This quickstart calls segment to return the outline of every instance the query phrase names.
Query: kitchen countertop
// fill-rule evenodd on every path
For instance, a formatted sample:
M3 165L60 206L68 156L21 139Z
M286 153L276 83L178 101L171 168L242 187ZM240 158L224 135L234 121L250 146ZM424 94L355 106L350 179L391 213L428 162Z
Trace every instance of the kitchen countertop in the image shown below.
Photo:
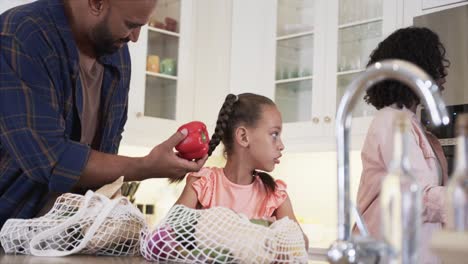
M84 263L95 264L142 264L153 263L148 261L141 257L106 257L102 256L80 255L75 255L64 257L39 257L23 255L10 255L0 254L0 263L5 264L15 263L38 264L80 264Z
M64 257L38 257L26 255L5 255L3 251L4 250L0 250L0 263L4 264L15 263L38 264L48 263L46 264L79 264L88 262L94 264L142 264L155 263L153 262L147 261L143 258L139 256L137 257L112 257L102 256L80 255L75 255ZM310 259L308 264L320 264L327 263L323 253L327 251L324 249L319 249L311 248L309 252Z

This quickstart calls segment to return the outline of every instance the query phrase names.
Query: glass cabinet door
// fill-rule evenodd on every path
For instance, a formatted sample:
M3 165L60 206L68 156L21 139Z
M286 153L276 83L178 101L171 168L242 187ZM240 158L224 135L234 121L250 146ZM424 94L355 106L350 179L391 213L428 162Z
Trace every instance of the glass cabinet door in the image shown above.
M146 68L144 110L144 116L175 120L176 116L176 111L178 88L178 64L179 52L181 0L159 0L154 13L150 19L148 26Z
M278 0L277 10L276 51L276 70L275 93L275 101L283 115L283 121L286 123L308 121L312 119L312 91L314 48L314 1L292 0Z
M382 39L383 33L383 15L382 0L339 0L338 11L338 35L337 66L337 81L336 106L338 106L348 84L361 72L366 68L369 56ZM360 100L353 111L353 116L358 117L363 117L373 115L376 111L374 107Z

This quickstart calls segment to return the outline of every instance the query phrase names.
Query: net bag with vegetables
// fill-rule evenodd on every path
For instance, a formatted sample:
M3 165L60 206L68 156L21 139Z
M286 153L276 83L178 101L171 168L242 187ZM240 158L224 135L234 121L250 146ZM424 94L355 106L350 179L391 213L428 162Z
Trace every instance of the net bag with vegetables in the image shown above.
M84 195L66 193L58 197L50 211L42 217L31 219L10 219L5 223L0 232L0 242L6 254L29 254L37 256L64 256L77 253L86 254L124 256L125 255L139 255L140 233L146 226L142 213L130 203L126 197L119 196L110 198L98 190L97 192L89 191ZM121 181L118 187L120 192Z
M142 235L141 250L142 256L148 260L161 262L198 263L307 263L307 256L303 236L299 226L292 220L284 218L269 225L260 225L261 221L252 222L244 216L226 208L218 207L201 210L190 209L182 205L175 205L153 231L145 230Z

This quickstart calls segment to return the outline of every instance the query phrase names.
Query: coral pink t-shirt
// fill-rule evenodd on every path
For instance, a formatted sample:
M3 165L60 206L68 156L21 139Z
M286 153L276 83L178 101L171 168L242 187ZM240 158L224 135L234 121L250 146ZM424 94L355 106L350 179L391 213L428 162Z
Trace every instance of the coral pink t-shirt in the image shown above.
M263 183L257 175L250 185L240 185L232 182L226 177L222 168L210 167L212 168L203 168L198 172L189 174L187 178L194 177L200 178L191 184L197 194L198 200L204 209L219 206L230 208L236 212L244 214L250 219L259 219L273 216L274 211L287 199L286 184L280 180L275 180L277 186L274 193L267 193Z

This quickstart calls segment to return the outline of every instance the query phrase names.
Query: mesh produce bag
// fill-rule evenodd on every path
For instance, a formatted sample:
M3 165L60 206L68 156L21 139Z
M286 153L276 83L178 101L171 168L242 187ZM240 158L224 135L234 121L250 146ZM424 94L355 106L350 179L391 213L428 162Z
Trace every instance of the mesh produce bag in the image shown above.
M145 230L142 236L141 253L146 260L163 262L196 263L306 263L308 259L302 232L298 224L288 218L284 218L273 223L269 227L253 223L243 215L237 214L228 208L218 207L202 210L194 210L181 205L176 205L153 231Z
M6 254L31 254L37 256L64 256L77 253L84 254L109 255L119 256L128 255L138 255L141 230L145 229L146 225L142 213L130 203L128 199L118 195L111 199L105 195L106 191L120 190L123 179L119 179L115 184L102 188L96 192L88 191L84 196L76 194L66 193L57 198L52 209L44 216L32 219L9 219L4 225L0 232L0 242Z

